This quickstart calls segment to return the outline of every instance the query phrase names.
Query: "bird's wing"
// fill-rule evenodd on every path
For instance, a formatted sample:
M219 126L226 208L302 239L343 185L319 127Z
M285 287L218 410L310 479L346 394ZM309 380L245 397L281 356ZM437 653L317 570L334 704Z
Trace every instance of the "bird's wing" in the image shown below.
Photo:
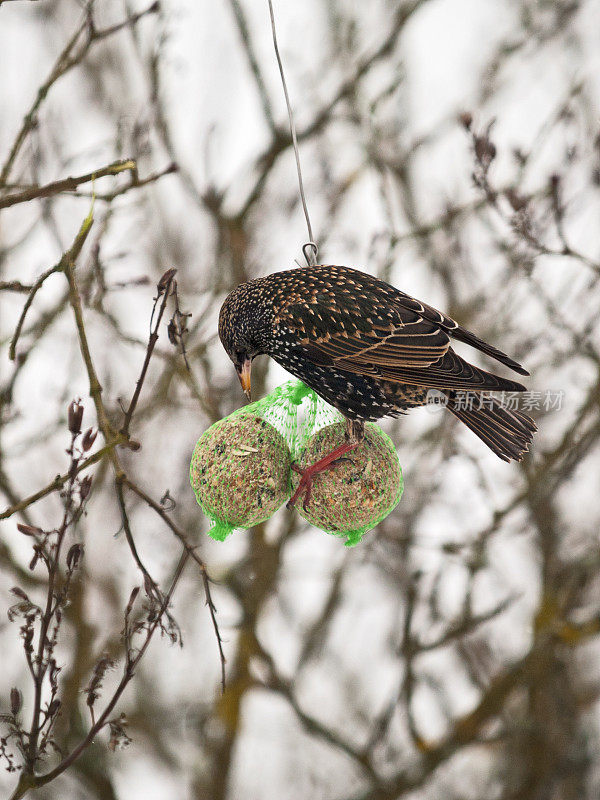
M449 335L438 326L409 309L391 309L387 315L387 319L363 309L357 310L347 306L333 308L323 303L304 303L288 306L285 323L299 334L299 342L307 357L316 364L337 364L342 368L364 374L372 374L372 369L392 370L398 367L423 369L440 359L449 349Z
M433 363L423 368L418 368L401 365L386 366L380 367L373 365L369 368L363 367L359 370L348 362L341 360L337 362L338 368L357 372L377 378L414 385L425 386L429 388L481 391L524 391L526 387L519 383L493 374L469 363L449 348L445 355Z
M345 306L308 302L288 305L280 321L293 329L302 359L317 365L330 366L347 372L380 379L433 388L510 391L521 391L525 389L522 384L499 377L468 363L451 349L449 334L436 323L425 318L414 310L401 307L386 309L387 320L364 309L360 313L347 302Z
M334 357L332 347L324 348L322 342L309 342L301 344L303 356L317 365L335 366L340 370L384 380L439 389L458 389L478 391L488 390L495 391L524 391L526 387L519 383L496 375L476 367L463 359L450 348L440 357L434 361L415 363L415 358L404 353L399 358L387 353L385 358L376 356L368 358L362 354L341 354L341 348L336 348L338 355ZM378 352L377 346L372 352Z
M431 306L421 302L397 289L397 294L395 298L396 302L403 307L410 309L421 315L426 319L434 324L438 325L453 338L471 346L502 363L520 374L528 376L529 372L505 353L484 341L467 329L462 327L454 320Z
M358 271L332 266L319 266L291 272L298 282L292 285L289 274L277 303L276 324L285 327L301 352L302 358L317 365L334 366L341 370L382 379L435 388L522 391L524 386L479 369L465 361L450 348L450 336L469 343L506 364L524 371L504 354L480 340L449 317L387 284Z

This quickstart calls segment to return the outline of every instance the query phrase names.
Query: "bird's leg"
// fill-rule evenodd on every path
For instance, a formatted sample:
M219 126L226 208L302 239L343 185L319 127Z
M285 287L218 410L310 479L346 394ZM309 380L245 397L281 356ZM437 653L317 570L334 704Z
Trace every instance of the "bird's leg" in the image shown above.
M303 506L304 510L308 509L314 477L318 474L332 468L350 452L358 447L364 438L364 423L359 421L346 419L345 443L337 447L328 454L307 468L303 469L292 463L292 469L301 475L300 481L293 495L287 503L287 508L292 508L300 496L304 493Z
M314 477L318 474L334 467L336 463L340 460L348 453L355 449L361 443L357 441L355 443L347 442L339 446L324 457L310 466L304 469L300 468L296 464L292 464L292 469L300 474L301 478L297 488L293 495L287 503L287 508L292 508L295 504L300 495L304 493L303 508L307 510L312 488Z

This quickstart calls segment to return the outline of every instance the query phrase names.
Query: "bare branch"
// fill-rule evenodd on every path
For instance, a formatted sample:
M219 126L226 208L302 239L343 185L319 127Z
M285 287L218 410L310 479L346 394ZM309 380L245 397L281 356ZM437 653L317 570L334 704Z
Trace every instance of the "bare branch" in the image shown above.
M63 192L70 192L75 190L80 184L94 181L106 176L115 176L129 170L132 174L132 181L128 188L137 184L137 166L135 160L121 160L94 171L79 176L66 178L38 187L34 186L16 194L0 197L0 209L37 199L47 198Z
M160 325L171 290L172 283L176 273L176 269L169 269L162 277L158 285L151 319L153 319L160 297L162 299L155 322L150 334L145 357L140 375L136 383L136 387L132 398L126 413L120 433L128 437L130 423L136 408L147 371L155 346L159 336L158 332Z
M47 78L38 89L35 100L24 118L20 129L15 139L5 163L0 173L0 186L6 185L17 157L29 134L35 127L39 110L53 84L83 61L89 50L94 44L107 38L124 29L135 26L140 19L149 14L156 13L159 8L158 2L154 2L144 10L132 15L123 21L105 29L96 29L92 16L94 0L88 0L80 24L61 52Z

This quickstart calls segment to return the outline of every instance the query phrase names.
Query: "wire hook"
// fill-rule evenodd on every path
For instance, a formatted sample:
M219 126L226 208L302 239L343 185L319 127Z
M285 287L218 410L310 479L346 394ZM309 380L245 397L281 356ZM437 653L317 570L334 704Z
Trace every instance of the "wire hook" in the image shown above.
M318 247L314 241L309 241L302 246L302 250L308 266L314 266L317 264L318 252Z

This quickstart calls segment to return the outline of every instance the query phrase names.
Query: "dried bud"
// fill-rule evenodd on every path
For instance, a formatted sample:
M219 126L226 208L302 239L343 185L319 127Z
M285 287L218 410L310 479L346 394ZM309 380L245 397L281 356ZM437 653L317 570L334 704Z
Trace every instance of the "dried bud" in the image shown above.
M15 586L10 589L10 592L16 596L17 597L25 601L30 602L28 596L20 587L16 586Z
M505 196L513 209L513 210L517 212L522 210L526 207L528 203L528 199L517 193L513 188L510 188L505 191Z
M82 557L84 553L84 547L81 543L76 543L71 546L67 554L66 561L68 569L72 570L77 568Z
M41 528L20 523L17 523L17 527L20 532L27 536L40 536L44 534L44 532Z
M23 640L24 648L27 653L33 653L33 644L34 630L32 624L26 624L21 631L22 638Z
M459 114L459 122L467 131L471 129L471 126L473 121L473 117L471 113L466 111Z
M61 706L61 701L58 699L54 699L50 704L47 711L48 717L53 718L58 712Z
M95 702L98 698L104 677L107 671L114 667L114 661L107 655L103 655L95 665L91 679L85 689L87 697L86 701L89 708L92 709Z
M174 277L177 271L175 268L171 268L164 273L159 282L157 286L158 292L160 296L163 293Z
M21 709L23 699L21 691L17 687L12 687L10 693L10 698L11 712L15 717Z
M81 501L84 501L87 497L90 491L92 484L92 480L91 476L87 476L80 482L80 493Z
M29 564L29 570L33 570L37 564L38 560L42 557L43 551L41 547L37 545L34 545L34 554Z
M169 342L174 345L177 345L177 340L178 334L177 327L173 319L171 319L168 324L167 331Z
M81 429L81 425L84 409L80 401L72 401L68 409L68 426L71 433L76 434L80 433Z
M125 714L121 714L118 719L109 720L108 722L110 733L109 747L111 751L124 748L130 744L132 740L126 732L127 720Z
M98 431L93 429L94 428L89 428L85 433L82 440L81 444L83 451L87 452L92 446L97 436Z
M487 166L492 162L496 155L496 147L487 136L476 136L474 142L475 153L478 161Z

